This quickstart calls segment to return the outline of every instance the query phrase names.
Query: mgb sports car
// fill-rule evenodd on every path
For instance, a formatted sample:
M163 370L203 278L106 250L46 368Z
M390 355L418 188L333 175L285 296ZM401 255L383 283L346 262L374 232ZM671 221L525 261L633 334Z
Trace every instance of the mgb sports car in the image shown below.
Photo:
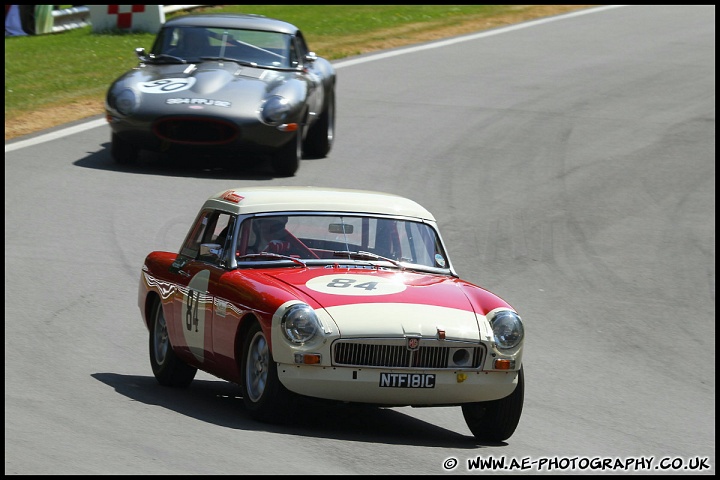
M136 48L139 65L121 76L109 86L105 101L106 117L111 128L111 155L117 163L134 163L142 150L173 154L188 153L230 156L240 161L267 157L278 176L291 176L297 171L302 155L321 159L329 153L334 139L336 72L330 63L310 50L300 30L288 22L257 15L223 14L200 14L172 18L162 26L149 53L143 48Z
M149 358L154 376L161 385L183 387L190 385L198 369L238 385L247 412L258 421L274 422L288 419L300 399L393 407L460 406L470 432L480 440L503 441L513 434L520 419L524 401L523 347L525 326L516 310L498 296L457 276L432 214L413 200L392 194L360 190L307 187L249 187L222 190L205 201L178 252L155 251L146 256L140 275L138 305L149 334Z

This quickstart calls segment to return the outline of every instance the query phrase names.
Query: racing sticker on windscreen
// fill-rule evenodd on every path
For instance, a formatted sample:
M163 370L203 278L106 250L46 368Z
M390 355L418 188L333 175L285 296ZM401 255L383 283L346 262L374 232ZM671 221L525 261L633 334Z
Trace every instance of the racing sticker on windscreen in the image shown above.
M383 277L377 277L366 275L338 274L320 276L308 281L305 285L310 289L319 292L329 294L351 296L373 296L395 294L403 291L407 288L404 283Z
M137 88L143 93L154 94L162 94L173 93L189 89L195 84L196 80L194 77L183 77L179 78L166 78L148 82L142 82L137 84Z
M407 388L435 388L435 374L429 374L397 373L381 373L380 376L379 386L382 387Z

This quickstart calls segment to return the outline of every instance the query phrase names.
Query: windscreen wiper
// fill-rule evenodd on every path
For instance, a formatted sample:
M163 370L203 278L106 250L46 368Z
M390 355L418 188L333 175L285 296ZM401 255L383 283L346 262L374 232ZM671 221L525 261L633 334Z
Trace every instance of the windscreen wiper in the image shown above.
M237 257L237 261L244 260L249 260L265 258L266 259L273 259L290 260L296 263L305 267L308 265L301 260L295 257L284 255L268 252L259 252L261 253L242 255Z
M369 252L363 251L334 251L333 254L336 257L347 257L348 259L367 260L381 260L386 261L391 263L397 267L402 269L403 267L399 261L386 257Z
M258 64L254 62L250 62L234 58L218 56L201 56L200 58L201 60L216 61L221 61L234 62L243 66L254 67L258 67Z
M188 63L185 59L172 55L166 54L152 54L146 58L152 63Z

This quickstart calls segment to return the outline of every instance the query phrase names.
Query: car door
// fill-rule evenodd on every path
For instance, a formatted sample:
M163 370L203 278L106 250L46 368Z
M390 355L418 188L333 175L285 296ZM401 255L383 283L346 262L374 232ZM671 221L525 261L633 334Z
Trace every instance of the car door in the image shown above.
M194 225L184 243L179 256L173 267L179 286L174 292L173 327L170 331L172 343L185 352L190 361L200 366L209 366L213 364L213 321L215 298L215 292L222 276L226 271L223 252L226 247L227 232L231 231L233 219L228 213L212 210L203 210L198 216Z

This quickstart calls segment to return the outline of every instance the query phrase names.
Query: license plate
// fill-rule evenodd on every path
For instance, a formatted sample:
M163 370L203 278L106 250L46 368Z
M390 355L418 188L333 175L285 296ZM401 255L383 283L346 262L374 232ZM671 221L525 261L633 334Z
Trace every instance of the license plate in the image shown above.
M401 373L381 373L380 376L379 387L404 388L435 388L435 374L423 374Z

